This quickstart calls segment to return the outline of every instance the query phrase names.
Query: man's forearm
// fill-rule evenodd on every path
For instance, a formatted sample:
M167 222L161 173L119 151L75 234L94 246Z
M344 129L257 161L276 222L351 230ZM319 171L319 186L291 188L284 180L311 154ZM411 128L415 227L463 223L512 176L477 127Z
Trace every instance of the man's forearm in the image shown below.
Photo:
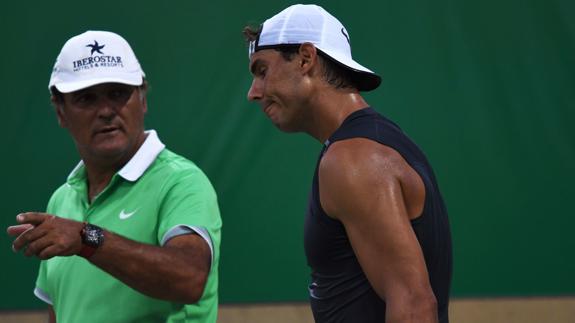
M136 290L151 297L182 303L195 303L202 295L210 268L211 256L210 248L203 238L193 233L181 235L172 238L163 246L157 246L140 243L105 230L103 245L96 244L92 246L96 251L88 256L90 262ZM50 214L34 212L28 212L17 215L17 221L20 225L8 228L8 233L17 236L13 243L14 252L24 249L27 256L36 256L42 259L49 259L56 256L74 256L80 254L83 247L81 235L83 223L59 217Z
M419 296L414 295L409 297L405 297L404 299L394 300L391 299L386 301L386 323L438 323L437 308L436 298L433 295L429 296L425 295Z
M155 246L141 243L130 240L105 230L105 243L89 258L90 262L136 290L151 297L181 303L196 303L202 295L210 267L210 250L203 238L196 234L187 234L172 238L165 246Z

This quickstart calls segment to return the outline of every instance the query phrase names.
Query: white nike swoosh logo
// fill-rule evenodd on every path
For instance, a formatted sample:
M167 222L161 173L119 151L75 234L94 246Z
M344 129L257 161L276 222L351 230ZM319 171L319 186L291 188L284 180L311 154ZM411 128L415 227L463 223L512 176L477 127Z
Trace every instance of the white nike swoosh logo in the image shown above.
M119 218L122 220L124 220L130 217L134 214L135 214L137 210L129 213L126 213L125 210L122 210L119 215Z

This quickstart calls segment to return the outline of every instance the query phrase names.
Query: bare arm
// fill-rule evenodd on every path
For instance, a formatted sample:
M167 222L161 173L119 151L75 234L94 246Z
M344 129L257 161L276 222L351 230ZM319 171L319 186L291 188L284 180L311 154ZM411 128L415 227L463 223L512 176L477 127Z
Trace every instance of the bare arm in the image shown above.
M53 306L49 305L48 308L48 313L49 323L56 323L56 317L53 308Z
M187 234L178 236L171 239L162 247L138 243L106 231L104 245L90 258L91 262L133 288L149 296L161 299L189 304L197 302L202 296L210 268L210 250L208 245L202 237L196 234Z
M180 235L171 239L163 246L154 246L133 241L106 230L104 243L92 256L89 261L131 287L151 297L171 301L190 304L198 301L202 296L210 268L211 256L209 246L199 235L193 234ZM48 259L55 256L72 256L78 254L82 247L80 232L83 227L82 223L42 213L22 213L16 219L21 224L31 224L35 228L26 230L17 237L12 245L16 252L26 246L25 255Z
M355 253L370 283L378 295L384 299L387 305L386 323L401 322L433 323L437 321L437 309L436 300L431 288L422 251L410 223L414 213L421 212L425 191L420 178L394 150L369 140L357 138L334 143L323 158L319 168L320 196L322 206L329 215L340 220L344 225Z

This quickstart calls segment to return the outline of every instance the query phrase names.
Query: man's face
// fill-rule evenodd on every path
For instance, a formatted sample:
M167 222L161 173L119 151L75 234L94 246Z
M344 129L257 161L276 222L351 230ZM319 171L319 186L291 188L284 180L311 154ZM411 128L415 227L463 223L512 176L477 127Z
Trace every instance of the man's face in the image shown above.
M116 83L104 83L74 92L64 94L63 102L55 102L59 122L62 127L68 129L74 140L81 156L84 160L113 162L128 161L144 141L144 118L147 108L144 90L133 86Z
M248 100L257 102L268 117L280 130L287 132L303 131L305 122L305 105L307 96L304 90L306 81L298 66L299 59L297 54L289 61L282 57L281 53L273 49L266 49L254 53L250 58L250 71L253 76L253 80L250 88L248 92Z

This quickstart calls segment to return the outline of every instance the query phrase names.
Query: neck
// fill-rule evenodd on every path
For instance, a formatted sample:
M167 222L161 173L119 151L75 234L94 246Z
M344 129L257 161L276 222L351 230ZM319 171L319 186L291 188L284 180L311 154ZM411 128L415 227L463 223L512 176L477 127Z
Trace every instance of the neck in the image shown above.
M90 202L107 187L114 175L128 163L142 145L147 135L143 134L131 150L126 151L126 153L114 156L96 156L93 154L83 153L80 149L80 154L84 163L86 170L88 185L88 197Z
M335 89L330 87L316 92L320 93L312 102L312 112L311 121L306 132L317 140L323 143L340 127L343 122L351 113L369 106L357 90L345 89Z
M119 169L111 168L100 168L85 162L88 184L88 197L90 202L107 187L111 180L114 175Z

